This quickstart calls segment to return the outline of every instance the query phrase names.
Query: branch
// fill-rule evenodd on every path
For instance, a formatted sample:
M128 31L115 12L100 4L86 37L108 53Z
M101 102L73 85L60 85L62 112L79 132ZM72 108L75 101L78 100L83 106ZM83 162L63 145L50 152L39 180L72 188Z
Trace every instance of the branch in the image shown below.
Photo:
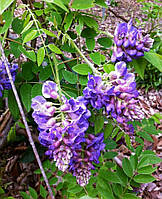
M127 23L130 21L126 19L122 16L118 15L119 14L114 11L109 7L108 10L116 16L116 17L121 19Z
M32 138L30 130L26 120L24 112L21 104L20 99L17 92L15 85L13 81L12 76L9 69L8 65L3 48L0 40L0 50L2 54L2 58L5 65L8 76L12 87L12 89L16 99L20 112L23 121L28 135L29 141L31 145L37 161L39 166L45 182L47 186L49 193L51 197L51 199L54 199L53 193L50 186L46 175L44 170L38 153Z
M5 145L9 130L10 130L12 121L13 121L13 119L11 116L10 119L8 121L8 123L7 123L5 128L2 132L0 138L0 148L1 150L4 146Z

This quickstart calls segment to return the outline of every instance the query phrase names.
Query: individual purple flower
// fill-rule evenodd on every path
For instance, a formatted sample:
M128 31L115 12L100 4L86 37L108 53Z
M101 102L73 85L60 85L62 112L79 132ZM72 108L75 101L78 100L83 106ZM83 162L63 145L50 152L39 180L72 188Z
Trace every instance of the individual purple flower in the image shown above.
M55 83L52 81L46 81L43 85L42 89L42 93L45 98L50 98L57 99L59 95L58 94L58 88L56 84L57 83Z
M79 129L78 130L79 134L82 132L84 132L88 129L89 123L88 124L88 119L91 115L90 111L88 110L86 106L82 100L80 102L80 98L76 99L71 98L70 100L64 100L64 104L61 106L61 110L63 113L67 113L65 115L65 122L69 124L73 124L72 126L75 128L76 125Z
M87 99L87 103L91 104L94 108L98 109L102 108L103 104L102 103L102 97L103 93L101 89L102 84L102 80L101 77L97 76L94 76L89 74L88 77L88 82L87 86L83 91L84 97L86 101Z
M52 102L48 102L43 96L36 96L36 97L32 99L32 103L31 106L34 110L33 114L32 112L32 117L33 117L35 122L38 124L39 129L46 130L53 127L55 125L56 121L54 117L53 117L56 110L56 109Z
M137 28L133 26L132 21L131 19L128 23L121 23L116 27L114 35L114 41L115 45L111 59L112 62L122 61L129 62L133 60L131 59L135 59L141 56L144 56L144 52L148 52L152 46L154 40L149 37L149 35L147 35L143 36L142 31L141 29L137 29Z

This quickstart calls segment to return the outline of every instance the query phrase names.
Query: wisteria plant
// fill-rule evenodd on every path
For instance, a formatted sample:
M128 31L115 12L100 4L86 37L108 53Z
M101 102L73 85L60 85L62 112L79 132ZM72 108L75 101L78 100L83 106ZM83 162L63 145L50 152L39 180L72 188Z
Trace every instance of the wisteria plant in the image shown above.
M152 64L161 72L161 67L159 63L160 56L154 50L154 37L147 33L143 32L141 28L133 25L134 21L130 19L128 23L119 23L114 31L114 35L100 30L95 15L81 11L92 7L96 5L108 8L108 3L100 0L90 0L86 2L80 0L68 1L63 0L53 1L44 0L43 2L35 2L30 5L22 4L18 8L23 10L23 16L14 17L15 2L8 8L9 3L4 9L0 10L0 18L2 26L0 30L1 39L0 44L2 55L0 62L0 98L8 98L8 105L15 123L21 126L21 117L40 168L34 172L38 175L42 174L46 184L42 180L39 193L29 186L29 193L24 192L20 193L23 198L47 198L50 194L52 199L61 190L61 198L70 198L91 199L95 198L110 199L130 199L139 198L140 184L152 182L156 180L151 174L158 168L153 166L161 161L154 152L144 149L144 140L153 142L151 134L159 135L159 131L155 127L153 118L146 116L142 110L139 101L139 93L136 87L136 76L133 69L141 76L144 71L139 68L140 59ZM38 137L39 143L44 147L46 159L42 166L28 125L32 126L33 131ZM118 150L120 145L125 145L130 154L122 159L118 157ZM95 48L96 42L100 45L100 49ZM149 56L156 57L156 63ZM10 31L14 31L14 38Z

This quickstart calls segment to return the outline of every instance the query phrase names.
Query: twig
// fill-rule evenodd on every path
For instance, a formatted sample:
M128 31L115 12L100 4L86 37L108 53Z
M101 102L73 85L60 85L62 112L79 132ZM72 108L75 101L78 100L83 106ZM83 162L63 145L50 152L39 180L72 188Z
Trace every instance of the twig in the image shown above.
M29 138L29 141L31 145L37 161L39 166L44 179L48 189L50 195L52 199L54 199L55 198L52 191L50 186L46 175L44 170L38 153L32 138L30 130L27 122L25 116L20 100L20 99L17 92L15 85L13 81L12 76L9 69L8 65L3 48L0 40L0 49L2 56L2 58L4 62L9 79L12 87L12 89L16 99L20 112L23 121Z
M116 163L122 168L122 161L117 157L115 157L113 158Z
M11 116L11 113L9 112L8 111L4 118L0 126L0 137L1 135L1 134L3 130L8 122Z
M69 7L71 7L73 3L74 0L71 0L69 4Z
M119 14L114 11L109 7L108 10L113 13L116 17L121 19L127 23L130 21L126 19L122 16L118 15Z
M69 65L67 64L67 61L69 61L69 60L66 60L64 59L63 55L60 54L59 56L60 56L61 59L64 62L61 62L61 63L64 63L68 71L72 72L72 69L70 68ZM58 65L60 64L59 62ZM77 59L77 58L74 58ZM71 60L70 60L71 61Z
M92 70L94 74L96 74L100 75L100 73L94 66L86 57L77 46L73 40L71 40L71 42L72 46L76 49L79 54L89 66Z
M11 122L12 124L13 119L11 116L10 119L9 119L7 124L4 130L3 130L1 135L2 135L0 138L0 149L3 148L6 142L6 139L8 135L8 133L11 127Z

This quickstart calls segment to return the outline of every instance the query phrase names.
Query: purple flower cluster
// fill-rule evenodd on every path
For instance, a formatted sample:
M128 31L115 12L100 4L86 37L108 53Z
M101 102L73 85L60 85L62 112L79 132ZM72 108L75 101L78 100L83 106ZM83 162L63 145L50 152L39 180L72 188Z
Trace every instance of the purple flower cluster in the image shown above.
M111 58L111 61L114 62L120 61L131 62L133 58L134 59L135 59L144 55L144 52L148 52L152 46L153 42L153 39L150 38L149 35L147 35L143 36L142 31L139 29L135 28L132 24L132 20L131 20L127 23L120 23L115 30L114 39L114 41L116 45L114 49L113 54Z
M10 88L11 90L11 86L9 78L7 74L6 67L5 69L4 61L3 63L0 59L0 97L2 97L2 91L5 89L9 90ZM14 81L15 81L16 73L17 68L18 70L18 65L14 64L12 65L8 64L13 80Z
M95 168L93 167L92 162L98 163L99 158L101 150L103 150L105 145L103 143L103 133L96 136L90 134L86 135L86 131L89 126L88 119L91 115L90 111L88 110L82 97L78 97L76 100L72 98L68 100L63 96L59 98L57 85L53 81L48 81L43 84L42 91L43 96L37 96L32 99L32 107L34 110L32 116L37 124L40 132L39 136L39 140L42 145L49 148L48 149L45 154L47 155L56 162L56 166L63 172L70 170L77 179L77 181L81 186L85 186L88 182L91 174L90 170ZM48 98L53 100L47 101ZM60 101L58 104L58 97Z
M126 132L132 133L133 130L132 125L128 125L127 123L135 119L142 119L144 116L138 107L138 100L135 100L136 97L138 97L138 92L136 89L135 77L133 73L128 73L127 68L125 62L118 62L115 66L115 71L110 72L109 77L109 82L105 79L102 80L102 78L98 76L97 77L95 76L89 75L89 78L87 86L83 91L84 97L87 104L91 104L92 106L93 107L98 109L105 108L106 111L108 115L109 116L113 117L118 123L120 123Z

